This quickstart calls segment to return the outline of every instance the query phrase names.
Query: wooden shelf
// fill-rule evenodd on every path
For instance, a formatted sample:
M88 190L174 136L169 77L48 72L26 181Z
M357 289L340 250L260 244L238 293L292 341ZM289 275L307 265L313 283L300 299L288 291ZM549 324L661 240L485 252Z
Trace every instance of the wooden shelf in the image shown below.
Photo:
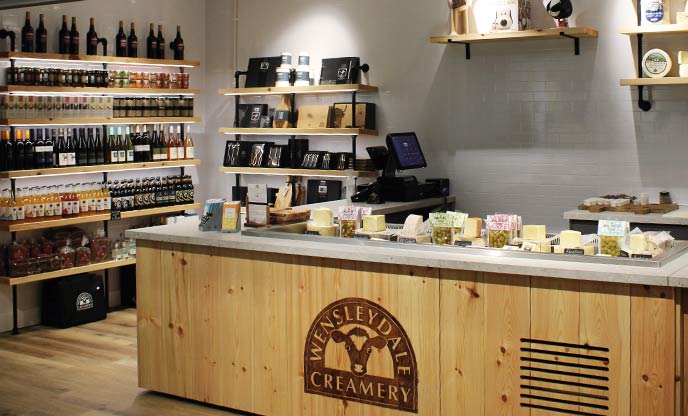
M556 28L507 32L497 32L480 34L476 33L464 35L448 36L435 36L431 37L431 43L444 44L461 43L509 42L514 41L525 41L555 39L568 40L567 36L578 38L598 38L598 31L594 29L586 27L576 27L574 28Z
M650 86L673 85L688 85L688 77L665 77L663 78L639 78L623 79L619 82L621 86Z
M59 54L37 53L13 52L1 52L0 59L13 59L17 61L42 61L65 62L78 62L92 64L107 64L129 66L136 66L188 68L200 66L200 62L192 60L168 60L104 56L90 55L75 55Z
M101 263L93 264L87 266L75 267L67 269L21 277L11 278L13 277L0 277L0 285L16 286L18 285L55 279L84 273L89 273L136 264L136 258L117 261L110 261Z
M0 179L24 178L33 177L92 173L137 170L159 168L186 167L201 165L201 161L197 159L192 160L182 160L155 162L132 163L124 164L104 165L82 166L63 168L39 169L4 172L0 172Z
M620 32L621 34L630 35L646 34L651 35L674 34L688 34L688 25L669 24L669 25L636 26L628 27L623 28Z
M200 93L200 89L172 89L142 88L107 88L85 87L66 87L34 86L6 85L8 86L0 86L0 92L12 94L26 94L45 95L68 94L90 95L109 96L113 95L136 96L165 96L196 95Z
M366 177L373 178L378 176L378 171L362 171L338 170L297 169L275 168L261 168L239 167L220 167L219 170L222 173L245 174L262 175L306 176L319 177L346 177L350 176L355 177Z
M372 130L349 128L327 128L309 129L287 128L220 128L219 132L223 134L240 135L267 135L290 136L351 136L355 135L364 136L378 136L378 130Z
M109 212L102 214L88 214L70 218L60 218L44 220L24 221L0 221L0 232L17 232L37 230L58 227L62 227L110 220L111 215ZM183 211L200 208L200 203L188 204L132 211L126 211L121 213L121 218L124 219L148 216L160 215L170 213Z
M240 88L220 89L218 94L229 96L254 96L277 95L293 94L306 95L349 93L355 92L360 93L374 93L378 92L378 87L359 84L340 84L338 85L326 85L295 87L276 87L254 88Z
M189 124L201 122L201 117L142 117L140 118L64 118L54 119L50 118L42 119L0 119L0 126L27 126L46 125L50 126L57 125L75 125L79 126L86 125L114 125L118 124L122 125L141 124L172 124L187 123Z

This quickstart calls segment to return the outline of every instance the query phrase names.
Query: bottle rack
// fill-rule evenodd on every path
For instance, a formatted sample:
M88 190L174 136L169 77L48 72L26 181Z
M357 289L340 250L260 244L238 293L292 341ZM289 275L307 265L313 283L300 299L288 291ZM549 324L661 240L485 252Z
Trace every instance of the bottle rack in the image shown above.
M373 177L378 176L376 171L356 171L357 157L357 137L362 136L377 136L379 131L362 129L352 127L344 128L326 128L310 129L288 128L239 128L239 121L241 97L286 95L290 95L290 125L296 125L296 95L303 95L351 94L352 113L351 125L356 127L356 106L358 94L370 94L378 92L378 87L360 84L349 84L289 87L240 88L240 78L247 75L247 71L236 71L235 76L235 87L231 89L221 89L217 93L227 96L233 96L235 100L234 121L232 128L220 128L219 133L234 136L235 141L240 141L242 136L262 135L279 136L288 136L293 139L299 136L347 136L351 138L351 146L353 158L353 170L332 170L244 167L219 167L221 173L235 174L235 185L238 191L241 183L241 175L276 175L287 176L289 183L293 183L294 177L324 177L347 178ZM362 72L368 72L370 67L366 64L360 67Z
M0 222L0 232L9 232L13 243L17 240L17 232L45 229L80 224L102 222L106 238L110 221L133 218L168 214L201 208L199 203L192 203L139 210L86 215L70 218L13 222ZM107 70L109 64L122 66L145 67L177 67L181 73L186 69L200 66L200 62L187 60L182 61L100 56L94 55L71 55L15 52L0 53L0 60L8 60L13 71L17 64L41 62L57 64L62 63L77 63L102 65L103 70ZM12 192L16 195L16 179L26 178L90 173L102 173L102 181L107 182L108 172L121 171L135 171L154 168L178 168L181 176L185 175L185 167L200 165L200 159L166 161L37 169L0 172L0 179L9 180ZM102 126L103 137L107 137L107 125L118 124L179 124L181 133L180 139L184 140L184 124L200 122L200 117L154 117L152 118L117 118L39 119L22 119L0 120L0 126L8 127L13 137L17 126L54 126L81 125ZM68 94L114 96L114 95L185 96L199 94L199 90L187 89L101 88L25 86L0 86L0 92L11 94ZM136 264L136 259L120 261L115 260L102 263L16 278L0 277L0 285L9 285L12 289L13 336L19 333L17 318L17 287L24 284L59 278L88 272L103 271L105 300L108 306L109 270Z

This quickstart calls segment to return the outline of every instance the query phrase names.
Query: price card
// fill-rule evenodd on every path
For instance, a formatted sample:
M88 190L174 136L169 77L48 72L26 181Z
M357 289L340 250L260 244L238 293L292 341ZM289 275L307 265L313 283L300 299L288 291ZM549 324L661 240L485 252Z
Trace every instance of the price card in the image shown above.
M121 220L121 211L117 210L111 210L111 221L114 221Z
M628 232L630 227L629 223L625 221L605 220L600 220L598 224L598 235L617 237L624 237Z
M248 186L248 189L247 193L249 200L251 204L268 204L268 200L267 185L265 184L253 184Z
M456 241L454 244L455 246L460 247L470 247L472 246L472 242L470 241Z

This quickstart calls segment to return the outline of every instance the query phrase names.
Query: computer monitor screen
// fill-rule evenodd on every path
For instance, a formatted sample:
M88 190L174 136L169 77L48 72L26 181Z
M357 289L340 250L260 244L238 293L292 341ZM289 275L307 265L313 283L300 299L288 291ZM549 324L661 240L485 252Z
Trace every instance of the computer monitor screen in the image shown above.
M395 133L387 135L387 145L397 165L397 170L405 170L423 168L427 166L427 164L419 143L416 133L411 132L409 133Z

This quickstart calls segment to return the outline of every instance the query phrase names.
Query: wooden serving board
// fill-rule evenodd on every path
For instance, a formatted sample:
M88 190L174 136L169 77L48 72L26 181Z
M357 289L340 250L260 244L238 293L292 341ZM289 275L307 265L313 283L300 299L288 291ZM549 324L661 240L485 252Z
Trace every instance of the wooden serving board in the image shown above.
M310 218L310 209L285 209L281 210L271 209L270 212L270 224L289 224L308 221Z
M577 209L589 211L593 213L608 212L619 212L632 213L640 215L644 215L652 213L657 214L664 214L678 210L680 208L678 204L651 204L644 206L630 204L622 207L598 206L587 206L580 204Z

